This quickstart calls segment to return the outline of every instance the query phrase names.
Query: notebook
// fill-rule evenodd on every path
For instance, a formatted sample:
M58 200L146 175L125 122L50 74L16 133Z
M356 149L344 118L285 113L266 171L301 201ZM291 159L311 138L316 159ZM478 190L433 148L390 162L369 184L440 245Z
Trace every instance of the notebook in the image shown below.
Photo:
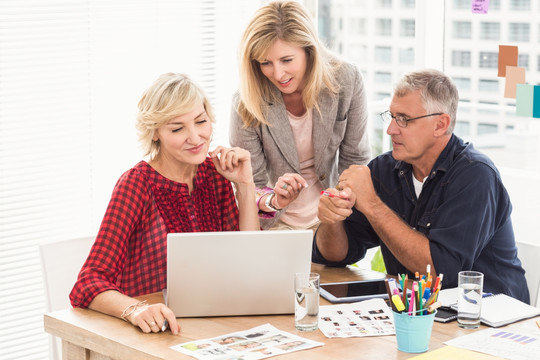
M482 323L492 327L500 327L518 321L540 315L540 309L527 304L521 301L504 294L498 294L489 296L482 297L481 314L480 319ZM458 288L453 288L440 291L439 300L444 306L448 306L457 312L457 306Z
M283 314L294 313L294 273L299 272L309 272L311 268L311 259L313 232L309 230L277 230L271 231L204 232L194 233L168 233L167 256L167 289L166 302L177 317L233 316L238 315Z

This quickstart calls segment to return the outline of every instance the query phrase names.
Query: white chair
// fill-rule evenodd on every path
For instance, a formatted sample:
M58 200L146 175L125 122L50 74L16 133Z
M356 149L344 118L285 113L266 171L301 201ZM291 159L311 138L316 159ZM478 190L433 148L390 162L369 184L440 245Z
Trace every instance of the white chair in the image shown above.
M91 246L95 240L95 236L86 237L41 244L39 247L44 284L46 301L46 312L48 312L70 308L69 294L77 278L79 272L90 251ZM49 337L49 351L50 359L57 360L61 359L61 341L51 335Z
M525 270L525 275L529 289L531 306L532 305L540 308L540 294L539 290L540 286L540 246L522 242L516 242L518 250L518 256L522 263L522 265Z

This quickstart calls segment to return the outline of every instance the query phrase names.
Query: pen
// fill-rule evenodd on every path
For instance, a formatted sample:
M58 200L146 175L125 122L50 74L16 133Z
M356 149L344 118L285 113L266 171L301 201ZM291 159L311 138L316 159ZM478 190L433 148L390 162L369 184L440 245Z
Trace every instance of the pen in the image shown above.
M407 292L408 278L408 274L405 274L405 276L403 282L403 288L402 301L405 305L407 302Z
M338 198L346 200L349 200L349 198L343 196L338 194L333 194L325 190L324 190L320 192L320 195L326 196L332 198Z
M539 328L540 328L540 320L537 320L536 323Z
M393 310L397 312L397 310L392 300L392 292L391 292L388 279L385 279L384 281L386 288L388 296L388 299L392 309Z
M166 330L168 326L168 321L165 319L162 325L161 330L162 332L166 331Z

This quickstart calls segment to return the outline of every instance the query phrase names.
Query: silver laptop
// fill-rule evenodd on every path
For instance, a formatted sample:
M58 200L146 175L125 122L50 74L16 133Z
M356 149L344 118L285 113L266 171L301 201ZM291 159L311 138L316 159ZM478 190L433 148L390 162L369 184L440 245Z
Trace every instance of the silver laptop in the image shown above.
M294 273L299 272L309 272L311 267L311 257L313 232L309 230L278 230L272 231L201 232L197 233L168 233L167 258L167 283L166 302L177 317L225 316L267 314L285 314L294 312Z

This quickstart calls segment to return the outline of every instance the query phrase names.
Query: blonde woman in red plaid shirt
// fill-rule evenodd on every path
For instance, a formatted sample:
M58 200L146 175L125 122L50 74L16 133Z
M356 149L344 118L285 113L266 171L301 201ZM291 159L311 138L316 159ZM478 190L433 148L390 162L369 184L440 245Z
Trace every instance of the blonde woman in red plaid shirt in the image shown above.
M73 307L87 307L128 321L146 333L159 332L167 321L173 334L178 334L180 329L173 312L163 304L146 305L133 297L160 291L166 287L166 233L215 231L260 230L249 151L237 147L227 148L220 146L209 152L214 120L211 105L201 89L183 74L168 73L159 77L144 93L138 105L137 127L140 141L149 160L140 162L121 176L116 185L94 244L70 295Z

